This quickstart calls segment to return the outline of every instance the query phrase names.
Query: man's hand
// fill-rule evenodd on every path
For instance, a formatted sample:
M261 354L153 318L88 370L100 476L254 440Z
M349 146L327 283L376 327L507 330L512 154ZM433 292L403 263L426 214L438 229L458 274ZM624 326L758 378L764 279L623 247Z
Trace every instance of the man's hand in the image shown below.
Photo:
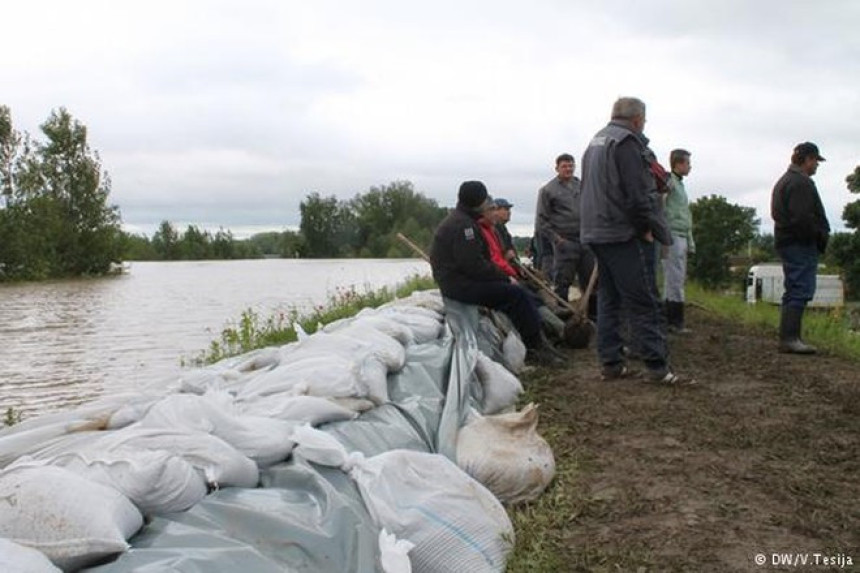
M653 243L654 239L651 229L644 234L643 238L646 242Z

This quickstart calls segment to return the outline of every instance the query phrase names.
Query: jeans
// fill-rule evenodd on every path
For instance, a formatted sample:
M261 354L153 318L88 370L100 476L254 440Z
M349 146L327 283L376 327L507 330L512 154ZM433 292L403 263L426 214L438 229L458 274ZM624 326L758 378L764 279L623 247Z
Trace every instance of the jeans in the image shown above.
M623 362L622 348L624 343L622 329L624 320L628 320L633 339L632 344L641 354L647 368L654 371L666 368L668 361L668 349L666 341L666 327L656 284L656 254L654 244L637 238L622 243L592 244L591 248L597 258L599 278L597 337L598 357L603 365L613 365Z
M782 299L783 306L804 309L807 303L814 297L816 286L816 279L819 253L815 245L804 245L792 244L776 249L782 261L784 280L784 291Z

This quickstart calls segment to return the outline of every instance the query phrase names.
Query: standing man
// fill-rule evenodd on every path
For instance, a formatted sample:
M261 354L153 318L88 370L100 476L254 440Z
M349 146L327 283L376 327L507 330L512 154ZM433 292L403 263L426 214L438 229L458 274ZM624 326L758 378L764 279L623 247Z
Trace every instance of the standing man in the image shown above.
M688 254L696 251L692 232L693 222L683 178L691 171L690 152L683 149L675 149L670 152L670 165L671 173L665 197L665 212L672 238L672 244L664 248L663 268L664 272L664 290L668 330L677 333L688 333L685 323L685 287Z
M574 278L578 279L580 292L584 293L594 265L593 254L580 243L580 211L581 181L574 176L575 160L570 154L564 153L556 158L556 176L539 190L536 214L537 226L542 237L548 239L552 246L554 265L552 274L556 292L562 299L569 300L569 290Z
M813 298L816 287L816 277L819 254L824 254L829 239L830 227L817 188L811 177L816 173L819 162L825 161L815 143L805 142L795 146L791 159L791 165L774 187L771 202L771 213L775 226L775 245L782 262L785 290L782 298L778 352L800 354L814 354L817 350L801 340L802 318L807 303Z
M656 282L655 239L668 246L671 240L659 211L656 181L650 168L648 140L643 133L646 117L646 105L638 98L622 97L614 103L610 122L594 136L584 154L581 211L581 238L583 243L591 247L598 261L599 277L597 348L605 380L625 377L628 373L623 354L622 326L625 315L629 321L631 333L647 369L648 380L655 383L676 384L681 380L669 367L665 327Z
M440 224L435 232L430 257L433 276L444 296L464 303L483 306L503 312L509 317L520 334L527 349L526 359L528 363L560 366L565 362L548 343L541 330L542 323L534 297L492 262L489 247L481 231L479 220L491 205L485 185L479 181L465 181L459 188L457 205Z

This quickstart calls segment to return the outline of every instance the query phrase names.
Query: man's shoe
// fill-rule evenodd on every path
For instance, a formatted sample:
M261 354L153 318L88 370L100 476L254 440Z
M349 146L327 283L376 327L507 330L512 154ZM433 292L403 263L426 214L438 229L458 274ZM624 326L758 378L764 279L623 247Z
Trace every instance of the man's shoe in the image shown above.
M778 349L779 353L798 354L809 355L817 353L817 349L813 346L807 344L798 338L780 341Z
M602 366L601 371L601 379L604 381L618 380L631 377L633 373L624 363L618 363L614 364L610 364Z
M651 370L646 374L645 382L652 384L663 386L687 386L697 384L696 380L691 378L686 378L679 376L673 372L668 367L655 370Z

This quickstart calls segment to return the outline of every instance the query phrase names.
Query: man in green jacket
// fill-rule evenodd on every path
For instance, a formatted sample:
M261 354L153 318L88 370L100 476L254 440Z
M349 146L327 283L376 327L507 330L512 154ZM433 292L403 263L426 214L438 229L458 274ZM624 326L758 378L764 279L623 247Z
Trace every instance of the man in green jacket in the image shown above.
M667 193L665 197L665 213L673 239L672 244L663 248L664 293L668 327L669 332L688 333L685 323L685 286L688 254L692 254L695 250L692 215L683 179L691 171L690 152L683 149L673 149L670 154L670 166L671 172Z

